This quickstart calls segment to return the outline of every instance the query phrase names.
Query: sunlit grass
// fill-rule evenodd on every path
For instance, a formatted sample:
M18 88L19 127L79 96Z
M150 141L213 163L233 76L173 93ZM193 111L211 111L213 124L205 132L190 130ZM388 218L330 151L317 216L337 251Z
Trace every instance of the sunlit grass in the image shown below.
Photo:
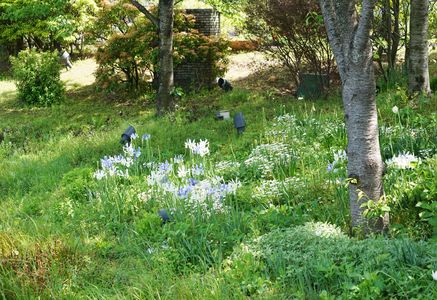
M391 287L400 285L400 295L432 296L430 268L437 269L436 261L429 258L429 242L394 242L414 257L413 248L424 252L416 257L429 259L426 263L404 264L402 253L385 253L372 257L372 251L381 251L379 245L387 245L387 249L393 249L391 239L365 242L369 251L352 255L367 255L365 267L374 267L392 257L401 265L396 285L382 273L387 270L356 274L349 265L328 264L321 254L310 258L311 253L336 253L336 248L352 256L340 243L320 241L316 238L297 235L301 242L277 239L274 244L275 261L261 259L254 253L246 253L240 249L273 231L280 237L290 235L308 221L329 221L348 234L349 222L347 189L343 180L346 175L345 162L338 166L338 173L327 172L327 165L333 161L333 151L345 150L346 142L341 101L337 94L318 101L298 100L266 85L258 90L242 89L245 75L238 70L230 77L235 83L235 90L229 94L217 89L188 95L181 102L178 111L163 118L156 118L154 105L137 99L127 100L120 94L110 96L96 93L93 85L95 64L92 60L75 61L72 69L61 74L68 87L66 103L47 108L30 108L21 106L16 102L13 81L0 81L0 242L0 298L63 298L204 299L287 298L287 280L302 279L288 286L299 297L319 297L317 288L322 287L335 298L341 287L346 297L350 291L341 282L357 285L361 290L354 289L354 294L361 295L382 279ZM207 160L211 166L220 161L234 161L243 165L235 171L243 185L236 195L225 200L230 209L228 214L212 216L208 221L200 214L179 215L177 221L162 226L157 212L166 202L153 199L139 207L137 213L120 213L107 208L116 207L115 203L106 203L106 210L100 210L103 191L107 199L127 200L120 205L126 209L136 196L147 189L146 170L133 174L130 179L113 186L93 179L93 172L100 168L100 158L121 153L120 134L132 124L139 134L151 133L151 144L156 162L170 161L176 154L188 154L184 144L187 139L209 139L211 154ZM393 129L393 135L380 135L384 158L389 158L405 149L425 147L436 151L436 98L407 100L402 89L382 93L378 97L380 125ZM285 165L278 164L268 179L272 182L292 178L296 184L279 189L273 197L255 197L255 191L266 192L261 188L266 179L243 164L253 149L262 144L279 142L276 138L268 133L276 117L286 114L294 116L296 121L286 128L289 135L285 142L297 158ZM422 180L428 184L428 193L432 193L432 169L423 168L419 173L400 173L401 179L391 173L385 191L405 202L411 201L403 193L411 193L411 197L424 197L420 190L410 190L409 181ZM238 136L232 121L215 121L215 112L223 109L244 113L247 125L244 135ZM430 236L425 222L414 219L409 227L399 218L393 221L403 224L393 233L405 236ZM289 266L287 261L299 261L299 257L313 261L308 266L321 273L308 281L298 273L309 274L304 265ZM398 216L417 217L416 210L396 204ZM403 128L399 127L399 117L392 112L392 105L398 105ZM351 249L360 245L355 239L347 239ZM408 274L421 286L409 285ZM249 64L251 55L237 56ZM281 274L282 268L292 268L293 272ZM281 256L282 246L288 247ZM311 245L310 253L304 246Z

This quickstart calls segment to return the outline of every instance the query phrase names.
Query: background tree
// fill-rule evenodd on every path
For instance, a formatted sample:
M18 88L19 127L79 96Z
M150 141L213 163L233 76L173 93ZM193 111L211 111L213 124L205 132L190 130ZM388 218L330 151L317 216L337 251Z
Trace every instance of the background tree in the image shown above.
M408 89L410 94L417 92L422 92L428 95L431 93L429 77L428 62L428 18L429 0L411 0L410 31L409 55L408 58Z
M103 3L97 17L93 31L94 38L97 46L96 59L98 66L96 74L97 86L107 91L113 91L120 88L139 89L152 87L151 83L156 83L159 60L159 40L155 25L148 19L143 17L139 10L130 4L119 2ZM226 55L228 45L224 39L200 34L195 28L195 20L194 16L186 14L181 10L175 12L173 29L174 39L172 52L175 68L178 64L208 62L212 65L215 76L222 76L227 65ZM156 7L150 10L155 13Z
M402 19L401 18L402 14L401 5L402 0L383 0L376 3L374 28L372 38L372 40L376 50L375 60L377 61L385 82L389 81L392 74L396 67L397 57L398 51L400 47L402 39L401 32ZM388 65L383 65L384 61Z
M157 27L159 34L159 59L158 84L159 82L157 97L157 114L162 115L167 111L171 110L173 105L173 100L172 91L174 86L173 63L172 51L173 45L173 22L174 0L159 0L158 9L158 19L145 7L137 1L131 0L130 2L139 10Z
M264 0L254 0L246 8L247 17L246 24L246 29L256 40L259 44L261 49L282 63L287 69L291 76L291 80L296 87L299 83L299 74L302 72L309 72L319 74L326 74L330 75L334 68L333 54L329 45L319 5L317 0L310 1L304 0L289 0L285 1L279 0L268 1Z
M320 0L321 7L328 35L336 60L342 83L342 95L347 129L348 141L347 153L348 157L348 163L347 170L350 181L349 192L352 226L362 228L366 231L383 231L389 218L378 217L368 220L363 214L365 203L377 203L383 199L383 184L382 180L384 167L380 152L376 103L375 98L375 80L374 76L372 46L370 39L375 1L371 0L358 1L340 0L342 1ZM358 15L357 8L360 1L361 5L361 11Z
M75 1L71 0L67 1L63 0L5 0L0 2L0 42L8 45L9 53L15 55L21 50L28 48L34 48L40 50L50 50L59 49L61 45L70 46L70 51L77 49L82 53L85 42L85 34L93 22L97 7L94 0L81 0Z

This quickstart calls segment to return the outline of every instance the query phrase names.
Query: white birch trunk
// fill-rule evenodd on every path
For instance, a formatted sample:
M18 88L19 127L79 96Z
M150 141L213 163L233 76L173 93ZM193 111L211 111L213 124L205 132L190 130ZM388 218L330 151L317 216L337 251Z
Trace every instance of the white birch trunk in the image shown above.
M384 231L388 222L388 217L368 220L363 215L364 208L360 207L363 202L368 200L379 201L383 200L383 188L382 179L384 167L380 152L376 103L375 96L376 91L372 56L372 47L370 41L370 34L373 18L373 10L375 4L374 0L362 1L362 9L358 20L357 9L358 0L352 1L344 0L340 1L326 0L320 0L322 10L331 46L336 59L342 82L342 93L348 139L347 153L348 157L348 177L352 180L349 189L350 208L353 228L361 228L365 233L372 232L379 232ZM360 199L359 195L360 191L367 196Z

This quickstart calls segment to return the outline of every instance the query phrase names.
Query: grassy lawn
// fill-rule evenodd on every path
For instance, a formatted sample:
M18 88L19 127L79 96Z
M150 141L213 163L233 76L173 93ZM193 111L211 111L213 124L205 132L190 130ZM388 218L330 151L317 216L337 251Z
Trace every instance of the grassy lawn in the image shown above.
M289 96L287 84L279 80L278 72L244 68L257 53L233 58L233 68L227 75L236 88L230 93L214 90L184 96L177 111L163 118L156 118L152 95L99 94L93 85L95 64L92 60L76 61L71 71L63 71L61 77L67 87L67 102L48 108L28 108L17 103L14 83L6 78L0 81L0 298L11 299L155 299L382 299L437 299L437 282L432 279L431 272L437 270L436 249L430 222L419 215L427 209L415 206L419 202L435 205L437 194L437 97L408 99L402 87L383 92L378 97L381 133L381 148L385 162L407 151L418 158L410 168L388 167L385 179L385 189L392 212L392 228L388 237L373 237L363 240L348 237L350 220L348 207L346 161L343 152L347 143L341 103L337 92L321 100L299 100ZM244 114L248 126L240 137L230 121L215 121L215 112L223 109ZM141 149L141 155L132 154L119 143L121 133L132 124L140 136L132 143ZM209 155L199 157L184 146L188 139L209 141ZM100 162L103 157L124 172L128 169L129 175L110 175ZM168 211L170 222L163 224L158 214L161 209ZM133 160L128 166L115 161L118 154ZM105 174L102 179L95 178L99 169ZM394 105L400 108L399 115L391 112ZM208 197L202 194L201 186L206 186ZM142 134L151 134L151 139L142 140Z

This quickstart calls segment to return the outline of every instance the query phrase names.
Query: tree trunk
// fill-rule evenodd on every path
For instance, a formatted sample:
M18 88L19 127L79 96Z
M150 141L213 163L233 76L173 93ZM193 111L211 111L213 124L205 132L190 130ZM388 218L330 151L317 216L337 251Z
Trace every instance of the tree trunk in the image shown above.
M174 0L159 0L159 38L160 42L159 49L159 84L157 98L157 111L158 115L162 115L167 111L171 110L173 105L173 98L171 94L173 87L173 59L172 55L173 41L173 18Z
M392 38L392 47L391 56L389 57L390 63L388 63L394 67L396 66L397 55L397 52L399 47L400 37L400 24L399 20L400 12L400 0L394 0L393 3L393 14L394 20Z
M348 171L348 177L352 179L349 188L349 194L352 223L352 227L362 227L365 232L372 231L379 231L383 230L383 226L382 219L372 220L368 221L363 215L362 203L369 200L378 201L382 200L383 192L382 184L383 166L379 144L377 113L375 97L375 81L371 56L367 61L367 65L357 64L355 66L351 60L349 66L348 75L343 84L343 90L342 94L345 113L348 139L348 146L347 150L348 160L347 173ZM359 198L360 191L364 192L365 197Z
M402 6L404 19L403 17L404 28L403 37L403 42L405 49L404 59L404 63L405 67L404 66L404 71L406 75L408 74L409 66L409 51L410 53L409 46L409 26L406 25L409 24L409 19L410 5L409 1L403 1Z
M159 12L159 18L156 18L155 16L136 0L130 0L131 3L140 11L158 28L159 38L159 59L158 82L157 105L157 114L162 115L173 108L173 100L172 91L174 83L173 80L173 59L172 55L173 41L173 24L174 0L159 0L158 8Z
M410 36L408 73L409 85L408 89L410 94L417 92L429 95L431 92L430 87L428 65L428 41L427 37L428 25L428 14L429 0L411 0L410 21Z
M372 47L370 41L370 33L372 25L374 4L374 0L362 1L362 10L358 19L356 10L357 0L353 1L345 0L340 1L320 0L323 15L329 38L337 63L342 83L342 95L346 121L348 140L348 165L347 169L350 180L349 193L351 215L353 228L361 228L365 233L372 232L381 232L387 228L388 216L371 219L366 219L363 215L364 208L360 207L363 202L370 200L377 202L383 200L383 186L382 182L383 170L383 164L380 152L375 94L376 90L372 56Z

